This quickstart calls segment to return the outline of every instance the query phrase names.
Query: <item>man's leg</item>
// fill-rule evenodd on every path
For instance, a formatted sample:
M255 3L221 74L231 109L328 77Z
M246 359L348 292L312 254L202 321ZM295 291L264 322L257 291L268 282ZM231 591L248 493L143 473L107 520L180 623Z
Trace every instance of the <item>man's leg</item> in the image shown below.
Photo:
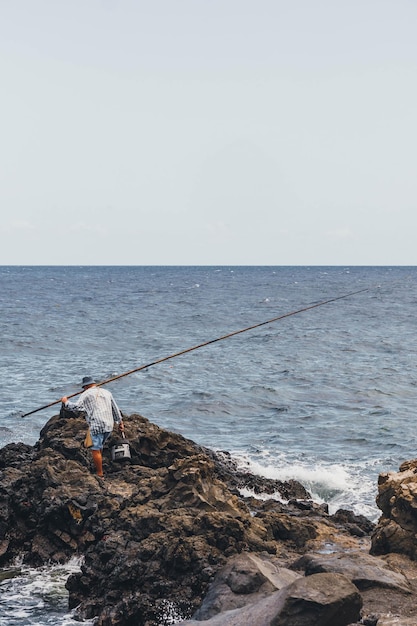
M96 472L98 476L103 477L102 457L102 453L101 450L91 450L92 454L93 460L95 466Z
M103 477L103 463L102 452L103 446L105 442L111 433L109 432L103 432L105 433L91 434L93 445L91 449L92 456L96 472L99 477Z

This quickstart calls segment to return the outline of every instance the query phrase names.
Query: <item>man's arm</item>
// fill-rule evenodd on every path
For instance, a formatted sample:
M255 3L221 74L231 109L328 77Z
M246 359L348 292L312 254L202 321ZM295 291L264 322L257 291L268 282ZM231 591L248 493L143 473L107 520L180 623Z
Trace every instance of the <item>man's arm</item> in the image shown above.
M117 423L120 430L123 431L124 429L123 419L120 411L112 395L111 399L111 403L113 418L116 423Z
M73 409L83 410L83 405L82 401L74 402L69 401L67 397L65 396L61 398L61 402L68 408Z

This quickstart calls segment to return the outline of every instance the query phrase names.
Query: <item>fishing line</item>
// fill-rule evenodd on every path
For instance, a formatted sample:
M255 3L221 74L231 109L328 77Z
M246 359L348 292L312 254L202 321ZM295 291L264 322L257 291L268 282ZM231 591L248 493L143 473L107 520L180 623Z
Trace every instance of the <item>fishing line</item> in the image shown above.
M97 386L102 386L119 379L166 361L215 343L232 337L237 335L272 323L288 317L296 315L321 306L365 292L370 290L370 288L366 288L352 292L326 300L318 302L259 323L247 327L239 330L234 331L214 339L206 341L197 345L158 359L150 363L138 367L117 375L97 384ZM21 416L22 418L60 403L60 399L26 413ZM71 398L83 393L82 391L78 391L66 397Z

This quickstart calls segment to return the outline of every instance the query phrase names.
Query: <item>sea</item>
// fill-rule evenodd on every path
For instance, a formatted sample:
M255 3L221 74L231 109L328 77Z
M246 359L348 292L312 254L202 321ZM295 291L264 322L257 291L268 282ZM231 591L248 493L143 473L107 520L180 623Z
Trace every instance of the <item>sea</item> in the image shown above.
M229 451L241 466L267 478L300 480L317 503L328 502L330 513L345 507L376 522L380 514L375 502L379 472L396 471L403 461L417 457L416 422L417 376L417 267L303 266L0 266L0 447L12 442L35 443L44 424L60 410L59 398L79 391L82 377L88 374L101 381L138 369L108 385L124 414L138 412L161 427L175 431L211 449ZM73 559L68 564L34 569L17 562L11 567L15 576L0 581L0 626L68 626L79 624L68 610L65 580L81 563ZM21 416L52 403L56 404L26 416Z

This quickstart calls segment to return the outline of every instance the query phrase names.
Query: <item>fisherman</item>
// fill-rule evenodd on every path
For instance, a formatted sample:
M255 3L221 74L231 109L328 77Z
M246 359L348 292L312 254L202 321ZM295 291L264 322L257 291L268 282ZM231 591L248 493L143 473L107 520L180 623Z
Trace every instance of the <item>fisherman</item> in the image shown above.
M83 378L81 385L84 390L76 402L70 402L66 396L62 397L61 400L64 406L71 410L84 412L90 431L93 444L91 450L96 472L99 477L103 477L102 456L102 450L105 442L110 435L114 426L114 422L118 423L120 432L124 432L124 426L121 413L112 395L109 391L97 386L96 381L91 377L87 376Z

